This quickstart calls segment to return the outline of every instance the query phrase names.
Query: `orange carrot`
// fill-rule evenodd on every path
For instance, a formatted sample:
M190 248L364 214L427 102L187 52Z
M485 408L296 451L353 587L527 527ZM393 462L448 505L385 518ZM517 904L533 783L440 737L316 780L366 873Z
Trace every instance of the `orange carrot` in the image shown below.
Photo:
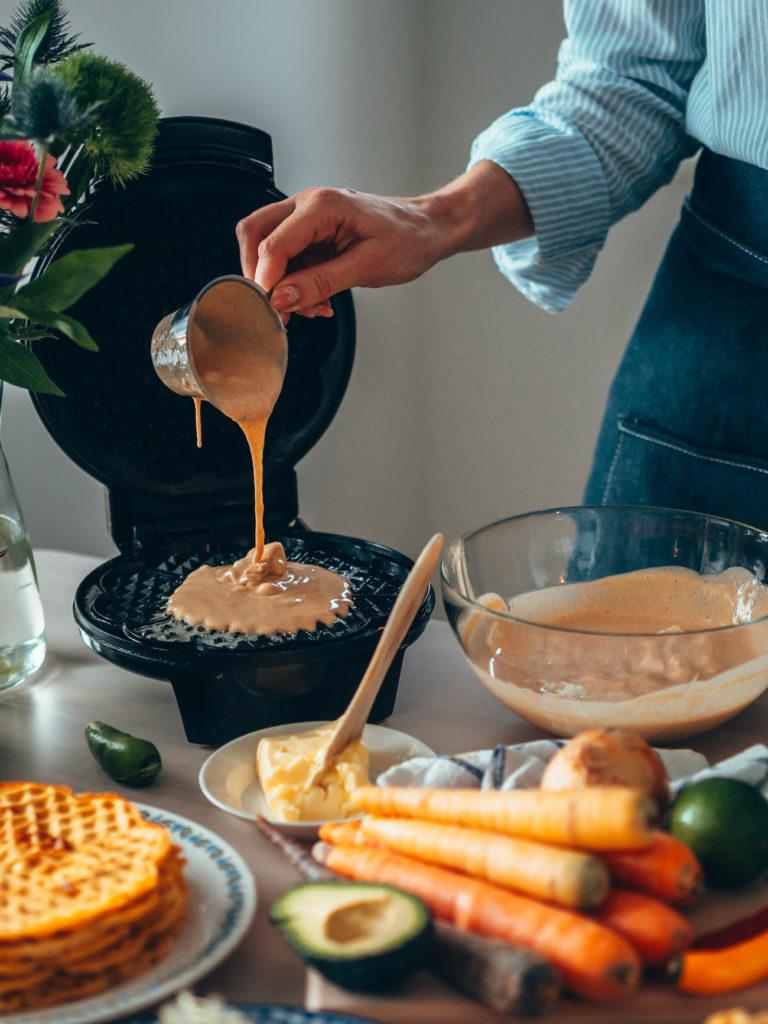
M339 822L327 822L321 825L318 831L319 838L324 842L334 845L352 846L361 845L375 845L372 841L365 838L362 832L360 821L343 821Z
M697 859L689 847L671 835L659 831L654 834L651 844L643 850L605 853L603 859L613 879L622 886L640 890L665 901L677 904L687 903L701 893L704 887L703 871Z
M609 878L606 868L596 856L587 853L463 827L408 819L367 817L363 820L359 832L375 845L380 844L420 860L457 870L474 877L542 899L577 909L593 908L601 904L608 894Z
M371 846L370 842L366 843L362 835L359 821L328 821L317 828L317 834L325 843L329 843L333 846Z
M590 999L608 999L624 997L636 988L640 970L639 960L634 950L624 939L592 919L499 888L442 868L437 868L385 850L340 846L334 848L320 842L312 853L330 869L345 877L391 884L418 895L437 916L467 931L508 942L540 954L560 970L567 985L572 991Z
M678 912L664 903L641 893L625 890L613 890L597 913L596 919L626 939L638 952L644 964L651 967L664 967L691 945L693 934L690 923Z
M687 994L704 996L721 994L749 986L768 978L768 929L746 941L718 949L693 950L683 956L678 982L679 989Z
M410 817L462 825L511 834L555 844L579 847L598 851L639 849L648 845L652 837L650 822L655 810L653 803L637 792L625 787L592 787L579 790L547 792L538 790L490 791L396 787L362 787L353 796L356 807L378 816Z

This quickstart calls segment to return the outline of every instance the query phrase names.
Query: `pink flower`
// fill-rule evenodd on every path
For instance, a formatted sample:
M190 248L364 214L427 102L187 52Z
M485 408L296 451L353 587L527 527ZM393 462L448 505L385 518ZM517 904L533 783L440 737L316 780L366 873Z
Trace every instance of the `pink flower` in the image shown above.
M35 191L39 162L33 146L27 141L0 141L0 209L7 210L19 218L25 218L29 216ZM63 211L60 195L68 195L69 191L65 177L57 167L55 158L47 154L40 193L34 219L38 223L52 220Z

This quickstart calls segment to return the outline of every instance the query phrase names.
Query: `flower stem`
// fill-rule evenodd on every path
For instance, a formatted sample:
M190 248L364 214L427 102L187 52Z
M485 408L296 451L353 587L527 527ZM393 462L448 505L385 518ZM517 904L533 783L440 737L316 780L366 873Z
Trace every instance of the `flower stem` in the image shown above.
M34 197L30 208L29 219L33 223L42 186L48 149L47 144L41 144L39 148L39 164Z
M64 173L70 188L70 194L65 205L65 216L69 216L72 211L77 207L87 192L93 173L93 164L91 159L86 153L83 145L74 148L71 157Z

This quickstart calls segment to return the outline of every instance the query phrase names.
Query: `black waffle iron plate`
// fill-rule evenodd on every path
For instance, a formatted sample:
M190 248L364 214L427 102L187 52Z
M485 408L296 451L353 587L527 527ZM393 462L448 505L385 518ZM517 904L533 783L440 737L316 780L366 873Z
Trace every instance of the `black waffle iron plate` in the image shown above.
M346 390L354 352L354 312L349 292L333 298L333 319L293 317L288 327L289 360L284 389L268 425L265 459L265 520L268 539L283 542L289 558L333 568L349 579L355 607L346 618L317 632L255 637L210 632L173 621L164 611L167 597L183 578L201 564L224 564L244 555L253 542L253 494L248 449L238 427L209 406L203 408L204 449L195 449L193 404L163 387L150 364L149 345L153 328L163 316L187 303L208 280L240 270L233 225L250 210L283 197L273 183L271 138L255 128L206 118L173 118L162 121L153 166L148 174L119 192L97 183L77 229L62 239L53 256L77 248L133 242L134 250L72 309L101 345L97 355L51 341L36 344L36 352L67 398L36 396L37 409L56 442L78 464L107 487L110 529L121 554L92 572L79 586L73 611L84 640L94 651L122 667L172 683L189 741L215 745L255 729L291 722L334 718L343 712L361 676L412 561L395 551L367 541L310 531L299 518L295 466L327 428ZM380 721L393 711L404 649L424 631L435 602L431 589L372 709L371 720Z

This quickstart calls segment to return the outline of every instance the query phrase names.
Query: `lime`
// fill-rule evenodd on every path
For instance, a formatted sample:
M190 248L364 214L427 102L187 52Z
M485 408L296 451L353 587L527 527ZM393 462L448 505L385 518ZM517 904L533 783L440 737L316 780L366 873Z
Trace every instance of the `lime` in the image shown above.
M708 882L715 887L728 887L748 884L768 869L768 802L756 788L741 781L723 778L711 778L689 786L676 799L670 812L669 826L671 833L690 847L701 862Z

